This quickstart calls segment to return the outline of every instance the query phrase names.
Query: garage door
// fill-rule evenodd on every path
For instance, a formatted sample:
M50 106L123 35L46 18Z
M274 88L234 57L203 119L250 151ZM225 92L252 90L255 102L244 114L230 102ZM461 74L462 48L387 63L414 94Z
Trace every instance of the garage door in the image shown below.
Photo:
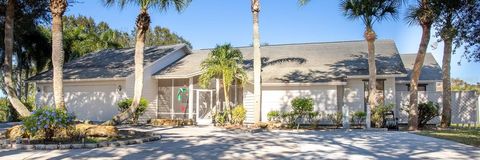
M78 119L86 120L99 121L105 121L111 119L118 111L116 104L118 101L125 97L123 93L117 92L117 85L111 84L106 85L85 85L65 86L64 89L65 97L67 108L69 112L74 112Z

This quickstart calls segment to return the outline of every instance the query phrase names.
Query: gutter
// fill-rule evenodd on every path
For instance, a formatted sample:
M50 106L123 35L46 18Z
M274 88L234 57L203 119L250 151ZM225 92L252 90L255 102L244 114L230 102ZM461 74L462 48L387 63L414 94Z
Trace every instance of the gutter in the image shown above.
M101 81L113 81L126 80L126 77L120 77L116 78L99 78L83 79L64 79L63 82L84 82ZM52 80L30 80L25 82L42 83L51 83L54 81Z

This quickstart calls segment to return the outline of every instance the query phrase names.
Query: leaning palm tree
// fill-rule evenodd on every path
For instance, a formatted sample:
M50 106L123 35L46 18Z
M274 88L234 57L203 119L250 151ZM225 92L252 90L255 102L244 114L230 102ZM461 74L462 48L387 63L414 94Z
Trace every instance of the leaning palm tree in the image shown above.
M374 107L377 105L376 94L376 75L375 52L375 47L374 43L377 37L377 36L373 28L374 23L382 21L390 18L395 19L397 18L398 10L401 4L402 0L341 0L341 7L345 16L350 19L355 20L360 19L364 23L365 27L364 37L368 44L368 55L369 77L369 88L368 103L370 107Z
M13 50L14 28L14 24L15 10L16 0L8 0L6 12L5 25L5 38L4 36L5 51L3 68L4 76L5 90L7 94L7 97L15 110L18 112L21 117L25 117L30 115L30 113L23 103L19 99L15 91L15 85L12 79L12 66L13 68L12 61Z
M261 61L260 43L259 26L259 22L260 4L260 0L251 0L251 10L253 18L253 51L254 59L253 57L254 67L254 100L254 108L255 116L254 118L256 122L262 121L261 120L261 109L262 99L261 78L261 66L262 68Z
M64 92L63 85L63 65L64 61L63 38L63 23L62 21L63 15L67 7L67 0L50 0L50 8L52 16L52 54L53 76L53 86L54 100L56 108L62 109L66 110L63 92Z
M410 89L410 98L408 110L409 114L408 119L408 130L417 130L418 128L418 81L420 76L429 42L431 34L430 33L431 27L438 15L438 10L434 6L433 0L418 0L418 5L409 8L408 16L406 18L410 24L419 24L422 29L422 33L421 40L416 58L415 60L413 69L411 74Z
M135 81L133 101L129 109L113 117L112 121L107 122L107 124L118 124L126 120L132 116L135 112L139 106L140 100L142 96L143 84L143 72L144 50L146 35L150 25L150 16L148 13L148 9L153 7L161 10L162 11L166 11L168 8L173 6L179 12L186 8L191 1L192 0L103 0L106 6L111 6L117 3L123 9L128 3L132 3L140 7L140 12L136 20L136 36L134 61L135 65Z
M224 92L225 103L230 110L231 110L230 100L229 95L230 91L230 87L236 78L238 80L243 84L246 82L247 78L245 71L242 67L243 61L243 56L240 50L234 48L229 44L225 44L223 45L217 45L215 49L212 50L207 59L204 60L201 64L202 69L203 73L200 77L200 83L203 88L210 86L211 80L213 78L221 78L223 86Z

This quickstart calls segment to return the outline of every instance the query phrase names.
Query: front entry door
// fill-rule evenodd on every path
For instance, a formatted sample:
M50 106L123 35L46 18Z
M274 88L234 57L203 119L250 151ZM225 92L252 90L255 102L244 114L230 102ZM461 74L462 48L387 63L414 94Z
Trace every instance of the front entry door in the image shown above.
M210 125L212 124L213 112L212 107L213 109L213 90L197 90L196 95L196 119L197 125Z

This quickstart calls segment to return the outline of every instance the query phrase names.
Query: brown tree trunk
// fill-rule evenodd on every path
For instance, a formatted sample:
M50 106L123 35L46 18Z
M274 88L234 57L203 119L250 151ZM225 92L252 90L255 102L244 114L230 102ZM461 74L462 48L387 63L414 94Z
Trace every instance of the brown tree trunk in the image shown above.
M64 99L63 78L63 67L64 61L63 38L63 27L62 18L67 6L67 0L50 0L50 8L52 15L52 53L53 75L53 89L55 105L57 109L61 109L66 110Z
M424 60L430 39L430 33L431 25L426 24L422 24L422 34L421 41L417 55L411 75L410 88L410 98L409 107L408 126L408 130L417 130L418 128L418 81L421 73L421 69L423 66Z
M376 39L376 35L374 31L372 29L368 28L367 28L364 35L367 41L368 45L368 57L369 77L369 88L368 103L372 110L376 105L377 107L376 90L376 71L375 52L375 47L374 43Z
M131 117L135 114L135 112L139 106L141 97L142 97L144 70L143 66L144 56L144 49L146 36L146 32L148 31L150 23L150 17L146 9L141 9L140 13L137 18L136 23L137 32L136 34L135 55L134 59L135 65L135 78L134 95L132 105L125 111L113 117L112 121L108 121L103 124L106 125L115 125L120 124Z
M260 0L251 0L251 10L253 18L253 48L254 60L253 58L254 64L254 116L255 122L260 122L261 120L261 107L262 103L261 74L261 66L262 68L261 61L260 43L259 26L259 20L260 4Z
M451 122L451 85L450 66L452 50L452 45L453 41L451 37L444 39L444 52L442 66L443 91L442 102L442 115L440 127L444 128L448 128L450 126Z
M30 115L29 110L25 106L19 99L15 91L15 85L12 79L12 68L13 44L14 34L13 32L14 28L15 6L16 3L15 0L9 0L7 5L5 25L5 35L4 39L5 47L5 54L3 68L5 85L5 89L7 94L7 97L15 110L18 112L21 117L25 117Z

